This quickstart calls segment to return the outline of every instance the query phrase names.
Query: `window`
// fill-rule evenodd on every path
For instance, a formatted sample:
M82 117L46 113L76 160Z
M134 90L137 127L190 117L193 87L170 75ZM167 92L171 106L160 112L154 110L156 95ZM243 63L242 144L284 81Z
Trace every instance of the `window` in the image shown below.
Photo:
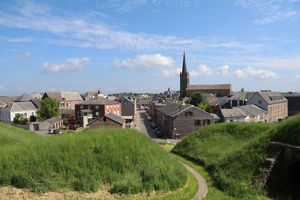
M96 116L99 116L99 112L96 112Z
M99 109L99 106L97 105L96 104L95 109Z
M211 124L211 121L209 119L205 119L204 121L203 119L203 126Z
M258 104L262 104L262 100L257 101L260 103Z
M83 105L80 105L80 109L83 109Z
M192 112L188 111L190 112L185 112L185 116L193 116L193 112Z
M195 126L201 126L201 120L195 120Z

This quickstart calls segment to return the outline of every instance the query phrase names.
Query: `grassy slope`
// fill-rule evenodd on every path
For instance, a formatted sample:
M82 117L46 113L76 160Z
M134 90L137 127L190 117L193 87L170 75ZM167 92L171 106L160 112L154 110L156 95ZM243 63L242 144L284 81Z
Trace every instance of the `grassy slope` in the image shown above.
M164 191L173 190L183 186L187 179L186 171L172 158L155 143L133 130L107 129L100 129L88 131L75 135L69 134L51 137L43 137L32 134L24 130L19 129L0 123L0 136L1 140L0 155L0 185L11 185L28 188L39 191L44 191L60 189L71 189L87 191L96 191L100 186L110 187L111 192L119 193L132 194L140 192L149 192L155 190L160 190Z
M251 187L251 180L257 172L257 170L263 161L266 155L267 142L269 139L267 130L271 129L272 125L268 124L250 123L225 123L207 127L196 132L175 146L173 152L190 159L203 166L209 171L214 180L214 184L231 196L235 196L239 199L252 199L257 197L257 191Z

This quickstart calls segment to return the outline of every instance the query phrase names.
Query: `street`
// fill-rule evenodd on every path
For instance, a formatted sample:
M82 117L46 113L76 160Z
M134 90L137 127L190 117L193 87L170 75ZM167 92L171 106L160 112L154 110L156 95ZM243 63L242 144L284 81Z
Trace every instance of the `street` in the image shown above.
M154 132L154 130L150 125L151 122L146 118L145 112L148 112L145 110L138 110L136 115L135 128L138 130L142 133L146 135L151 138L157 138L157 137Z

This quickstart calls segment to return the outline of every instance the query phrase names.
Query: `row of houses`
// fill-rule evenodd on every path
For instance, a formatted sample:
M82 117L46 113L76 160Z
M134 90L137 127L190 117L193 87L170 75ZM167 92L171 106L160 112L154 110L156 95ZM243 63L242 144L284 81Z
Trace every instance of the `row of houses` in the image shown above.
M46 120L45 123L39 122L30 123L27 127L31 130L40 131L46 130L45 125L51 123L49 128L60 128L64 125L75 125L75 127L82 126L83 124L88 127L98 127L95 125L104 126L108 123L111 127L113 121L119 127L128 127L132 126L132 121L134 120L136 109L136 101L134 98L125 96L120 97L114 100L97 95L90 99L84 100L80 94L76 92L45 92L39 96L37 95L33 96L25 94L13 99L13 101L5 105L0 108L0 121L12 124L16 115L20 115L30 120L32 116L37 117L37 112L40 107L42 99L48 98L57 99L60 103L59 109L60 107L61 116L58 118ZM84 123L84 116L88 116L88 120ZM56 126L58 120L61 126ZM100 124L99 121L103 121Z
M280 93L267 90L261 90L263 91L253 93L241 92L237 94L230 98L229 104L232 108L221 109L221 117L225 122L232 121L245 121L268 122L278 122L287 118L288 116L288 100Z

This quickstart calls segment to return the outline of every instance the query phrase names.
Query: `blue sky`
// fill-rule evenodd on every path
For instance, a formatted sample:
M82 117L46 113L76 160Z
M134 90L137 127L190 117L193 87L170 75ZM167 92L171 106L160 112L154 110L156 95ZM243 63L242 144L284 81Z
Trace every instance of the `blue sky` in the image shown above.
M33 1L26 0L22 1L0 1L0 95L18 95L24 92L63 91L70 90L82 92L87 91L93 91L99 89L105 93L124 92L160 92L169 88L179 90L179 79L178 75L182 62L182 53L186 52L187 64L191 77L190 84L231 83L235 92L242 88L253 91L263 89L269 89L279 91L300 91L300 0L212 0L208 1L200 0L109 0L90 1L86 0L69 0Z

